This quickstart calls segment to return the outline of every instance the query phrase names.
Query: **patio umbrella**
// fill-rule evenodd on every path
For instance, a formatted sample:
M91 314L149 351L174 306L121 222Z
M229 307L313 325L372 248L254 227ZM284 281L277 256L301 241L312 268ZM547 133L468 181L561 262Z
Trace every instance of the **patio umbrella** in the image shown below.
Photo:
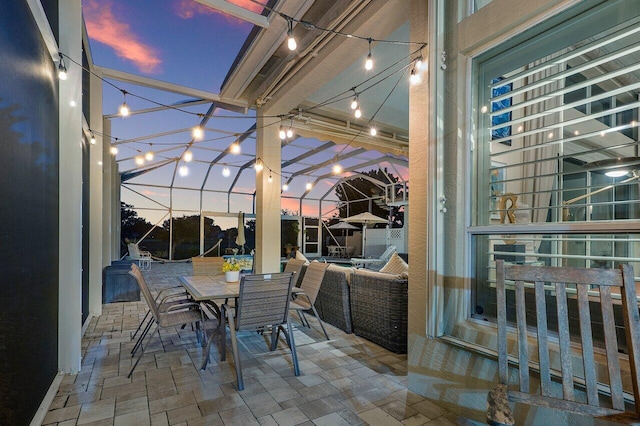
M365 212L356 215L341 219L343 222L352 223L361 223L364 225L363 232L363 240L362 257L365 258L366 238L366 229L369 224L382 223L388 223L388 220L372 214L369 212Z
M244 217L243 212L240 211L238 214L238 224L237 229L238 231L236 239L236 244L242 246L242 254L246 253L245 252L244 245L246 242L245 236Z
M348 230L356 230L359 228L355 226L348 223L344 222L341 221L328 227L328 229L333 230L342 230L342 235L344 239L344 241L343 245L345 246L345 251L347 245L346 234Z

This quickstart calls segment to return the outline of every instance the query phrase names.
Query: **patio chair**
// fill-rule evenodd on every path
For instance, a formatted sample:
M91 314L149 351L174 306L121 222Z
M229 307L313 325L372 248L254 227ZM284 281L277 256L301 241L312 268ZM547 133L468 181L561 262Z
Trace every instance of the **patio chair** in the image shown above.
M351 258L350 260L353 267L365 267L375 265L383 265L388 262L391 257L398 249L394 246L390 246L377 258Z
M491 424L514 424L515 420L507 402L516 401L626 423L640 421L640 380L637 369L640 364L640 319L632 266L620 265L619 269L599 269L519 265L507 264L502 260L496 260L498 373L500 384L489 393L487 418ZM509 363L516 361L508 354L507 298L513 300L517 334L517 356L519 391L509 389ZM594 353L593 330L603 331L605 349L601 355ZM621 294L623 324L616 324L613 306L621 301L613 301L612 294ZM623 380L627 390L632 389L636 412L626 412ZM625 336L629 370L621 367L621 360L627 357L620 356L618 341ZM558 338L549 339L549 321L556 317ZM535 314L537 330L535 335L528 330L527 316ZM532 369L539 372L539 385L530 389L530 373ZM579 340L570 339L570 324L579 334ZM537 347L539 354L529 353L531 347ZM586 395L579 395L573 390L579 388ZM568 311L571 305L577 306L576 311ZM549 304L549 298L554 296L556 301ZM616 329L624 325L624 332Z
M148 251L140 250L137 243L128 243L127 245L130 259L138 261L138 265L140 269L145 270L149 270L151 266L151 259L152 261L151 253Z
M290 309L297 312L303 325L311 328L309 323L303 311L312 310L314 315L318 321L327 340L329 340L329 336L319 315L314 305L326 271L329 265L328 263L315 262L311 262L307 267L300 286L302 292L296 293L296 297L292 300Z
M238 390L243 390L244 386L237 338L239 333L244 331L261 332L271 330L271 351L276 349L279 333L283 330L288 346L290 347L295 376L300 375L293 333L289 318L290 297L294 279L293 273L275 273L273 274L245 275L240 279L239 295L235 309L227 304L223 304L221 310L229 328L238 386ZM221 360L226 361L226 331L225 322L221 320Z
M167 328L189 324L195 325L198 341L200 341L200 324L204 333L204 315L197 302L186 301L168 306L159 305L153 297L139 268L136 264L132 264L130 273L136 280L152 315L152 319L141 336L139 343L141 350L139 355L131 369L127 377L131 377L140 360L144 354L145 347L142 343L144 338L149 332L152 326L156 324L156 330L149 334L146 345L148 347L157 329L160 338L160 328Z
M284 272L290 272L294 273L294 287L299 287L301 280L303 270L303 266L307 263L305 261L297 259L289 259L285 265Z

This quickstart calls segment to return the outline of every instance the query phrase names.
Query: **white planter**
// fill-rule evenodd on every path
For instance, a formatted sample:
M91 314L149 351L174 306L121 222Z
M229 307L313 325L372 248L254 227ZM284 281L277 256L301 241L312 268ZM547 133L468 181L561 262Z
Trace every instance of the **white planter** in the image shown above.
M226 282L235 282L239 281L239 277L240 271L227 271L229 272L225 272L225 278Z

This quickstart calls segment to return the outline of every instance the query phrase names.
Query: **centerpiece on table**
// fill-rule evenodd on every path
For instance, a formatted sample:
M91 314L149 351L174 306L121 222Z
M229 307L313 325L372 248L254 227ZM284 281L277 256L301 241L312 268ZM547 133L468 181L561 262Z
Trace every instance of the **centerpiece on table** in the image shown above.
M232 258L230 259L226 259L222 266L222 270L225 274L225 280L228 282L235 282L239 281L239 276L241 268L240 264L236 262L236 259Z

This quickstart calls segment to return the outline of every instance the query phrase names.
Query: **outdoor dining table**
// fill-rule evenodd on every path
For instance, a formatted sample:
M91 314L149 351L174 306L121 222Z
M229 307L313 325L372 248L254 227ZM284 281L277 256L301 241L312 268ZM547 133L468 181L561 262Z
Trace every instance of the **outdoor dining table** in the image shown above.
M240 289L240 282L227 282L223 273L219 275L180 276L179 281L195 301L205 303L214 310L219 319L219 327L224 327L225 323L220 308L216 302L217 300L238 298ZM205 358L200 369L205 369L209 359L209 354L210 346L216 333L212 332L208 338L205 353ZM292 290L292 294L301 293L302 289L295 287ZM220 332L221 328L216 331Z

